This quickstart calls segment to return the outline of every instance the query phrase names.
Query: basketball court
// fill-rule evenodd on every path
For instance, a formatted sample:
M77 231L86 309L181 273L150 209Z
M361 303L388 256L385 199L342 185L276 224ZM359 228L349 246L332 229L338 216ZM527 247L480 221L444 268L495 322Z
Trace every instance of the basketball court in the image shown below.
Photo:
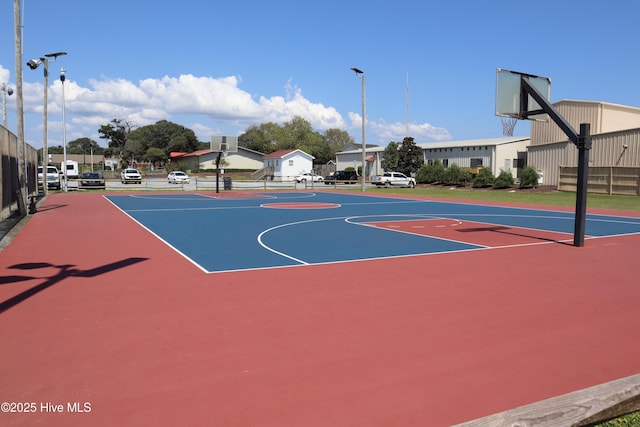
M636 213L586 210L586 173L590 143L588 124L577 134L549 104L550 79L497 69L496 115L519 119L554 119L580 150L576 210L457 202L411 197L388 197L340 192L117 194L52 194L0 256L0 388L2 425L356 426L450 426L638 374L640 346L636 337L638 328L640 215ZM236 140L212 139L212 147L220 153L236 149Z
M289 425L448 426L638 373L640 346L634 337L638 327L637 247L640 243L640 215L616 212L589 212L586 219L586 244L581 249L571 245L574 214L564 209L510 206L327 192L242 193L233 191L220 194L52 194L0 256L0 366L2 402L35 403L37 411L0 413L2 425ZM64 411L52 414L49 404Z
M106 196L110 202L177 252L206 272L232 271L341 262L350 262L402 256L412 256L545 243L572 242L575 215L565 212L416 200L391 199L382 197L317 192L263 193L242 193L236 198L194 194ZM593 214L588 221L588 237L593 238L640 233L640 220ZM211 251L211 242L217 242L215 253Z

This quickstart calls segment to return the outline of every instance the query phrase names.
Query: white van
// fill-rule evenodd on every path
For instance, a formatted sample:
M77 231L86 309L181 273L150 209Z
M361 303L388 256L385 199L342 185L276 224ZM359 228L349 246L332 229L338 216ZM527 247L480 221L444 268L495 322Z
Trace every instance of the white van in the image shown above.
M68 160L66 162L66 168L67 178L79 178L79 174L78 161ZM62 169L61 173L64 174L65 166L65 162L63 161L61 165L61 169Z

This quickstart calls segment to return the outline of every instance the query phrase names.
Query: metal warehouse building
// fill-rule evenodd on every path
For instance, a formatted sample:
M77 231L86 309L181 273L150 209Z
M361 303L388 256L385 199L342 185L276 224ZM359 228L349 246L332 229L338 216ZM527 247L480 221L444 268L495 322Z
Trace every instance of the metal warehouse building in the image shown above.
M590 176L596 177L595 167L615 167L640 168L640 108L593 101L562 100L553 104L557 111L578 131L581 123L590 123L593 146L590 152ZM576 147L553 121L531 123L531 144L528 150L528 164L543 172L545 184L558 185L560 180L560 171L562 167L577 167L578 151Z
M424 162L429 165L436 159L440 160L445 167L455 164L463 168L489 167L496 176L503 170L512 172L513 176L518 176L518 172L525 165L527 148L530 143L530 138L509 136L497 138L439 142L421 143L415 144L422 149ZM385 147L366 147L366 154L367 167L366 172L367 179L374 175L380 175L383 171L381 164L383 158ZM341 170L348 167L359 168L362 162L362 155L361 148L356 149L350 149L337 153L337 169Z

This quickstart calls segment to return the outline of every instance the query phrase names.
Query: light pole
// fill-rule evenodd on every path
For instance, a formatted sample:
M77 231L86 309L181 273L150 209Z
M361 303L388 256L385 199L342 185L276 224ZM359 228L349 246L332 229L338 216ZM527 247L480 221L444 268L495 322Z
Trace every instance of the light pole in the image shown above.
M362 162L361 185L361 191L365 192L366 163L366 88L364 72L358 68L352 67L351 70L355 72L357 77L361 78L362 86Z
M64 187L64 191L67 192L68 191L67 162L67 152L66 148L67 143L66 136L66 130L65 107L65 87L64 83L66 79L65 72L67 71L62 67L60 75L60 79L62 87L62 114L63 136L63 165Z
M6 98L7 96L11 96L13 93L13 89L5 84L4 82L0 87L0 89L2 92L2 103L3 121L3 125L6 129L7 127L6 105Z
M33 59L27 62L28 67L33 70L37 69L39 65L43 64L44 70L44 88L43 123L43 152L42 156L43 186L43 194L46 195L48 191L46 173L47 175L48 157L48 150L47 141L48 137L47 133L48 125L48 114L47 110L48 102L48 72L49 58L53 58L54 62L58 56L62 56L68 54L65 52L55 52L57 53L45 54L43 58Z

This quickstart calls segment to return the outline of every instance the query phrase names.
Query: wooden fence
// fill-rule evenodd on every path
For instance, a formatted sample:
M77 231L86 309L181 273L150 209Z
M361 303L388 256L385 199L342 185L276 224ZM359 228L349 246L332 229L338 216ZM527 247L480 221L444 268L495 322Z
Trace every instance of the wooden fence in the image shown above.
M589 167L587 192L614 195L635 195L640 196L640 167L624 167L613 166L609 167ZM576 191L577 181L577 167L560 166L559 170L558 191Z

